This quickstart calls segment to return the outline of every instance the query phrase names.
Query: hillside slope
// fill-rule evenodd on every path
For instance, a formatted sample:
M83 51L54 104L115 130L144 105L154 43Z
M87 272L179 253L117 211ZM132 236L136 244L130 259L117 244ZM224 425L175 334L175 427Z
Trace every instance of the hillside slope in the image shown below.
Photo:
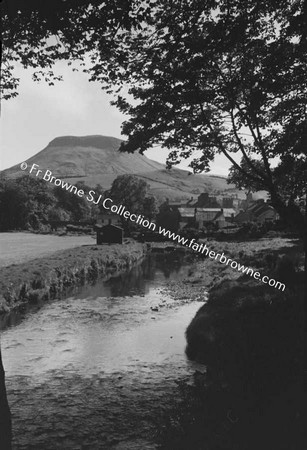
M113 137L95 135L82 137L70 136L58 137L51 141L47 147L27 160L28 165L38 164L42 170L50 169L54 175L62 179L69 179L71 183L80 180L93 187L98 183L107 190L117 176L123 174L134 174L148 182L154 195L161 199L167 197L172 200L186 199L204 192L215 193L238 193L239 197L244 197L244 193L237 190L234 186L227 184L226 178L200 174L194 175L188 171L177 169L166 170L164 165L138 153L131 154L118 152L121 140ZM2 171L2 175L15 178L25 174L18 165Z

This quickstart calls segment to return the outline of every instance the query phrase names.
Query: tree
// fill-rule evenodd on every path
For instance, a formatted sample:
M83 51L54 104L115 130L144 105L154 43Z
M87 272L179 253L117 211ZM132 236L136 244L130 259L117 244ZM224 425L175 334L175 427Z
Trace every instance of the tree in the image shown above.
M0 349L0 445L1 449L6 450L11 450L11 417L9 408L7 400L5 384L5 375L2 363L1 353Z
M306 218L297 210L293 221L293 202L286 194L295 195L291 188L281 193L280 189L290 157L293 170L287 177L288 184L295 178L296 189L306 196L306 159L307 125L306 116L307 2L302 0L287 0L268 2L261 0L226 1L202 0L131 0L123 3L118 0L108 2L84 0L72 1L57 0L49 7L35 0L25 3L19 0L14 0L12 7L5 3L3 19L4 69L11 81L2 83L7 92L16 94L10 63L19 62L26 67L41 67L45 70L34 77L44 76L47 81L54 75L49 69L57 59L81 60L89 52L91 64L85 71L89 73L91 81L100 81L105 89L119 93L115 104L131 117L122 127L129 140L121 145L124 152L143 151L157 143L169 149L168 167L196 153L191 165L195 172L207 170L216 153L222 153L231 161L234 170L249 182L269 191L274 206L285 220L293 223L306 242ZM135 101L131 103L120 93L120 88L130 86L129 94ZM239 165L233 157L233 153L241 153L244 164ZM274 168L272 161L278 160L278 167Z
M123 125L123 131L129 139L120 146L122 151L142 153L157 143L169 149L168 167L178 164L182 158L194 157L190 165L195 172L207 171L216 153L222 153L233 165L232 174L240 184L268 191L273 205L283 219L294 227L304 241L305 254L307 254L307 229L306 212L294 202L297 197L306 197L307 179L307 2L302 0L286 0L267 2L260 0L206 0L156 0L149 18L131 30L124 30L112 39L113 51L110 59L100 52L100 64L90 68L92 79L101 82L107 90L112 84L118 98L113 102L129 118ZM304 311L307 318L307 291ZM233 155L241 155L241 165ZM124 92L128 84L128 97ZM307 261L305 257L305 271L307 271Z
M307 92L307 59L305 30L303 26L306 22L306 3L294 1L268 2L246 0L242 2L230 1L208 2L188 1L157 2L150 21L138 32L124 34L116 45L113 57L104 67L93 67L93 78L103 82L106 69L111 80L118 88L126 83L131 86L129 92L134 101L130 102L120 94L115 102L120 110L131 117L123 125L123 132L128 135L128 141L122 144L121 150L131 152L138 151L142 152L157 143L170 149L168 160L169 167L178 163L181 159L197 154L190 165L196 173L207 170L216 153L223 153L233 165L233 169L251 184L270 193L273 204L283 218L293 223L306 242L306 219L298 209L293 221L293 198L298 193L306 196ZM287 174L287 189L281 191L280 182L285 178L290 159L292 171ZM232 155L242 154L242 164L238 164Z
M80 60L89 52L91 59L90 67L83 69L90 74L90 80L101 82L108 91L120 92L121 87L130 86L129 94L137 102L130 103L120 94L114 104L131 117L123 126L123 132L129 136L128 141L122 144L122 150L142 152L157 143L170 149L168 167L196 153L191 165L195 172L207 170L216 153L223 153L233 165L233 170L253 185L269 191L274 206L285 220L294 224L306 242L306 218L297 210L293 221L293 201L286 195L294 196L297 189L306 195L306 158L307 126L306 116L307 2L302 0L287 0L268 2L261 0L226 1L178 0L113 1L109 2L82 0L75 2L58 0L50 7L33 0L26 3L16 0L10 6L5 2L3 23L4 60L4 72L11 76L12 68L5 65L19 61L26 67L38 67L46 70L35 75L53 83L51 67L54 61L63 59ZM290 157L292 170L287 184L295 179L296 188L279 191ZM2 86L15 95L15 84L12 80ZM233 157L233 153L241 153L244 164L238 164ZM278 170L271 165L278 159Z
M144 181L133 175L124 174L117 177L113 182L110 190L105 193L105 198L111 198L115 205L123 205L131 213L138 215L143 215L148 219L153 219L156 215L158 210L157 207L157 200L152 196L148 195L150 186ZM128 223L125 219L122 219L124 227L127 227Z
M152 196L146 196L143 203L143 213L146 218L150 220L154 219L156 216L159 210L158 207L158 203L156 197Z
M53 73L52 66L56 60L65 60L77 58L82 60L86 46L81 44L89 38L84 30L94 30L95 42L103 40L105 33L115 34L120 24L129 25L131 19L128 15L130 8L131 1L111 0L107 2L91 0L56 0L44 2L37 0L3 0L0 5L1 11L1 46L0 50L1 58L1 100L13 98L18 94L19 79L14 75L14 66L18 63L24 67L36 68L33 78L37 81L43 79L51 85L62 77ZM4 450L11 450L11 419L5 391L4 373L0 351L0 447ZM17 207L13 210L21 214ZM22 214L27 214L23 207ZM6 221L4 226L10 226ZM106 52L110 50L105 46Z
M18 81L13 74L13 65L19 61L23 66L38 68L37 79L41 76L53 83L51 65L58 59L82 60L86 53L90 52L91 67L85 68L91 80L100 82L107 90L119 93L115 104L130 117L122 128L129 140L121 146L123 151L141 152L158 143L169 149L168 167L194 154L191 166L195 172L207 170L216 153L222 153L233 164L233 171L243 177L244 184L250 183L269 192L273 204L281 216L296 227L307 247L306 218L293 202L295 195L306 196L307 92L307 0L155 0L115 1L60 0L45 3L42 9L38 0L14 1L17 7L10 11L7 2L4 10L3 21L4 63L2 67L3 99L15 95ZM121 92L121 88L128 85L131 102ZM243 163L238 165L233 154L241 154Z
M179 163L180 159L196 155L190 164L195 172L207 171L216 153L222 153L232 164L235 171L248 182L268 191L273 205L284 219L298 230L307 247L306 216L294 205L293 198L297 192L306 197L307 90L307 2L303 0L286 0L266 2L262 0L146 0L112 1L108 2L85 0L57 0L44 6L36 0L4 2L2 23L4 50L2 87L8 96L16 94L16 83L12 74L12 65L19 61L24 67L44 68L35 77L44 76L47 82L53 74L51 67L57 59L82 60L85 54L90 54L90 65L84 69L89 75L91 81L99 81L105 89L118 94L115 105L130 118L123 124L123 131L129 138L120 148L126 152L143 151L158 143L169 149L168 167ZM120 91L128 85L130 102ZM243 164L237 163L234 154L241 154ZM285 180L288 189L280 190Z
M10 182L1 183L0 190L0 208L1 212L0 221L0 230L5 231L15 229L24 229L27 215L27 211L25 203L27 199L26 194L20 190L17 184L13 181L8 181Z
M182 158L195 157L190 164L195 172L207 171L216 153L222 153L231 163L244 182L268 191L273 205L283 219L294 226L304 240L305 252L307 248L307 231L306 214L294 202L297 195L306 197L307 91L307 2L303 0L275 0L268 2L261 0L145 0L131 1L125 11L127 20L121 20L118 8L108 10L106 21L99 14L99 10L94 3L80 10L71 10L67 17L60 40L67 50L65 57L76 59L90 51L92 65L87 69L91 81L99 81L106 90L117 94L116 106L129 117L122 127L129 139L120 146L122 151L142 153L154 145L159 144L169 149L168 168L178 163ZM57 48L53 58L63 57ZM236 154L241 155L243 163L237 163ZM129 85L128 96L121 91ZM307 295L305 312L307 318ZM76 25L70 23L73 17Z
M53 194L53 190L47 185L45 181L26 175L21 177L17 180L13 179L4 180L0 182L0 209L2 213L0 217L0 231L16 229L38 229L40 224L48 222L48 215L55 203L55 198Z
M37 0L2 0L1 5L1 100L9 99L18 95L19 78L14 75L14 68L17 63L26 68L32 68L36 69L33 75L35 81L45 80L50 86L62 79L61 75L53 72L53 64L57 61L67 61L71 65L73 61L77 60L85 72L88 72L84 62L84 57L87 52L92 52L91 61L94 67L97 63L97 52L104 52L106 58L111 57L113 37L123 29L129 30L150 15L150 5L140 5L139 0L110 0L106 2L102 0L55 0L44 2ZM75 66L73 70L79 70Z
M60 210L64 210L69 216L68 220L77 221L84 221L91 220L91 206L89 202L84 197L80 197L66 190L58 186L54 188L54 194L57 200L55 208ZM89 192L91 188L85 185L84 182L78 182L75 185L78 190L83 188L84 192Z
M178 232L180 223L180 214L177 208L176 209L172 209L169 204L168 200L165 201L165 202L160 205L159 212L157 216L157 224L162 227L169 230L174 232Z

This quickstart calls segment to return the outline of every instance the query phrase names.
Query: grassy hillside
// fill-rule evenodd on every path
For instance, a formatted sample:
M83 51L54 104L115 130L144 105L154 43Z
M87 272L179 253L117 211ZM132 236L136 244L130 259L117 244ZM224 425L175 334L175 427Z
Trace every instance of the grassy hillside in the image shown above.
M224 177L199 174L195 175L187 171L178 169L166 170L164 164L151 160L145 156L138 153L132 154L118 152L121 140L113 137L95 135L82 137L69 136L59 137L50 142L47 147L26 161L30 165L36 162L42 170L50 169L54 175L62 179L69 179L71 183L80 180L93 187L98 183L107 190L117 176L123 174L134 174L148 182L154 195L161 199L167 197L171 199L186 199L204 192L215 193L238 193L239 197L244 197L244 193L236 189L234 185L229 185ZM24 174L20 169L19 164L3 171L2 175L15 178Z

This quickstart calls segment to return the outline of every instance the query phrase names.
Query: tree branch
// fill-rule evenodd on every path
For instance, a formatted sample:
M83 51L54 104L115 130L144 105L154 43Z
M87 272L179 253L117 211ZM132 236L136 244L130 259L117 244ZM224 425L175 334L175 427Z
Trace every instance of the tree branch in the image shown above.
M271 187L273 188L272 174L269 162L266 154L265 153L264 146L263 146L261 133L259 127L258 121L256 119L256 128L258 136L260 146L259 146L263 160L264 164Z
M256 177L255 177L247 172L243 169L241 167L229 154L225 148L223 143L209 121L206 117L199 93L199 88L197 84L198 96L199 97L198 101L203 119L206 124L209 128L215 137L215 139L220 150L227 158L236 168L236 169L246 177L256 182L263 182L263 180Z
M238 134L235 122L233 112L233 108L230 113L231 117L232 126L237 142L245 160L252 170L265 182L266 180L254 165L251 161L246 152L243 145L241 140Z

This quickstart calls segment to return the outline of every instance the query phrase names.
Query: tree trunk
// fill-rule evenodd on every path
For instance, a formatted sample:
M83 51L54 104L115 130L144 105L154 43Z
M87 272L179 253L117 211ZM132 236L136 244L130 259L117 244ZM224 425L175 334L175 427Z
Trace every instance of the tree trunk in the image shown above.
M5 381L5 375L2 363L1 350L0 351L0 446L1 450L11 450L11 417L8 403L6 394Z
M305 261L304 267L305 275L304 296L304 331L303 329L304 335L303 337L304 341L304 384L306 389L307 387L307 284L306 280L307 268L307 233L306 231L305 243L304 241Z

